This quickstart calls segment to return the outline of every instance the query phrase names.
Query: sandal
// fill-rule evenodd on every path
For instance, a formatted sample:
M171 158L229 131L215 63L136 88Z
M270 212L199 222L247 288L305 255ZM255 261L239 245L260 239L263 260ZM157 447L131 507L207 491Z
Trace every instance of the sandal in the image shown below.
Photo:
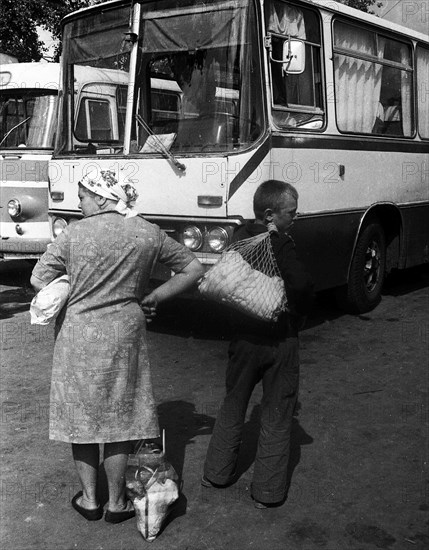
M134 508L131 510L126 510L122 511L114 512L107 510L105 516L105 521L109 523L117 524L132 518L135 516L135 510Z
M89 509L85 508L77 503L78 499L83 496L83 492L79 491L71 500L72 507L82 516L89 521L96 521L101 519L103 515L103 510L100 505L95 509Z

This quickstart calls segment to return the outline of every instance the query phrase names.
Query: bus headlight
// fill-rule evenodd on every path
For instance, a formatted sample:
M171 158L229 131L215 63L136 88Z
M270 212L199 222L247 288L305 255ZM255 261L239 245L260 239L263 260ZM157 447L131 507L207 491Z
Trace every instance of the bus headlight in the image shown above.
M12 199L8 202L7 207L9 216L13 217L17 217L21 214L22 210L21 202L17 199Z
M207 237L207 241L210 248L213 252L221 252L227 247L228 243L228 234L226 230L220 227L214 227L208 232Z
M183 244L193 251L197 250L201 247L203 240L201 231L195 226L189 226L184 229L183 234Z
M56 237L64 230L67 225L67 222L62 218L55 218L53 222L53 226L52 228L54 237Z

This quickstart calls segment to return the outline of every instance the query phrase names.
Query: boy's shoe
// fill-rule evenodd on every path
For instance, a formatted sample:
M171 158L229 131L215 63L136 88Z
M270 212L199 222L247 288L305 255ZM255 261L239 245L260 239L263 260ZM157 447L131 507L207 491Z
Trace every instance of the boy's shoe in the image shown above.
M267 504L254 500L254 507L257 509L267 509L269 506Z
M211 481L204 475L203 475L201 479L201 484L203 487L210 488L218 488L218 489L222 488L226 488L233 484L236 480L235 479L225 484L218 484Z
M281 502L270 503L266 503L256 500L251 494L251 497L254 502L254 507L257 509L262 509L275 508L281 506L284 502L284 500L280 501Z

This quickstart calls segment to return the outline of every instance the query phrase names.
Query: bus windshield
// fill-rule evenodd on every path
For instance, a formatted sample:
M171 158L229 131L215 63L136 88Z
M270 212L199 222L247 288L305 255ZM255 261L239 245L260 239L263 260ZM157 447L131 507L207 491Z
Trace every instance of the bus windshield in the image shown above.
M64 114L74 112L69 128L62 132L66 139L60 148L61 152L121 153L124 140L126 109L133 109L129 151L133 154L159 153L159 142L175 153L223 152L249 146L260 136L263 129L263 109L260 61L255 9L252 0L222 0L209 3L185 1L177 8L177 2L167 1L142 3L135 74L129 75L131 44L124 39L128 27L129 13L125 8L87 15L81 20L72 20L65 28L65 66L69 72L65 85L73 83L75 91L72 109L65 107ZM83 74L82 66L104 71L110 75L103 86L101 78L78 82ZM125 85L131 75L135 84L132 94L135 103L127 102L130 95Z
M22 147L31 148L52 148L53 144L56 121L57 92L49 91L29 91L5 90L0 93L0 147L5 149Z

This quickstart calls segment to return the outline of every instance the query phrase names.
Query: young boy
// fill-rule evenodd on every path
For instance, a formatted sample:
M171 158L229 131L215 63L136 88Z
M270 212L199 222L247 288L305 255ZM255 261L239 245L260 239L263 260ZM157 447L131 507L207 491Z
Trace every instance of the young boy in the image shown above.
M236 481L235 471L247 407L253 390L258 382L262 381L263 393L261 408L260 429L251 490L251 494L257 508L266 508L280 504L286 499L287 485L287 470L290 448L290 438L293 414L297 399L299 376L298 329L311 304L313 292L312 280L296 257L294 242L287 232L292 226L297 213L298 193L292 185L276 180L270 180L261 184L255 192L253 204L256 219L240 228L235 235L235 240L245 239L270 230L273 251L285 285L288 301L288 311L281 315L277 323L265 323L236 313L233 325L235 334L230 344L226 380L226 396L217 418L208 449L201 484L206 487L225 487Z

